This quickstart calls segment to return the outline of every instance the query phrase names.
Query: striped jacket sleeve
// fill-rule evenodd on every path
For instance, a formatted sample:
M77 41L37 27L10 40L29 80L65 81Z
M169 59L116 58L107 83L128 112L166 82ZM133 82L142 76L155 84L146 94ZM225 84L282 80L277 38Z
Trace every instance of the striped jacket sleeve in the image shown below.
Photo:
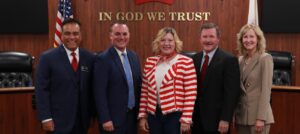
M192 59L188 59L187 61L183 63L183 68L184 68L182 73L183 75L183 80L184 98L183 107L182 111L182 115L180 119L180 122L182 122L190 124L192 123L192 116L195 102L197 95L197 80L195 68L193 63Z
M145 66L143 71L142 80L142 86L141 93L140 102L140 106L139 110L138 119L143 118L147 118L147 114L148 98L147 100L148 96L148 88L149 84L146 78L146 74L148 69L148 58L145 63Z

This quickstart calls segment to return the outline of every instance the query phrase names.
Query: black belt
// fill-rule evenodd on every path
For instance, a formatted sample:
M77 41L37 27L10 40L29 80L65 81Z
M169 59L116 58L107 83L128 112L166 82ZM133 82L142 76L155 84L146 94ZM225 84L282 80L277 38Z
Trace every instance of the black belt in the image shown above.
M133 108L127 108L127 112L130 112L134 110L134 106Z

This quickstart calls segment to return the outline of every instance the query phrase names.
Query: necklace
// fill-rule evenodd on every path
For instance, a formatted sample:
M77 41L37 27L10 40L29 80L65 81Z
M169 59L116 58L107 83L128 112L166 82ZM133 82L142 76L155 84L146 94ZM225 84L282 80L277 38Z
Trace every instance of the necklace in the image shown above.
M251 57L247 57L245 60L245 65L246 65L250 64L251 60Z

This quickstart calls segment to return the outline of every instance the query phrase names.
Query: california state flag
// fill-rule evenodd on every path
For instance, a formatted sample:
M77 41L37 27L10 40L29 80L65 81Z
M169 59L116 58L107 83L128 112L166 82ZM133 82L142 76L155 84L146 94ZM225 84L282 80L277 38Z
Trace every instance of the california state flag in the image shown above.
M247 24L250 24L259 25L258 16L258 9L257 0L249 0L249 9L248 16L248 20Z

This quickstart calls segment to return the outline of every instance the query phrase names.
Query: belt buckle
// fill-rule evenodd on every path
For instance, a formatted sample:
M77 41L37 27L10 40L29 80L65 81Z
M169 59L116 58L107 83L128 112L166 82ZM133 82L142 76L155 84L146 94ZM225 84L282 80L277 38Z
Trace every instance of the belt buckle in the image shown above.
M127 112L131 112L134 108L127 108Z

